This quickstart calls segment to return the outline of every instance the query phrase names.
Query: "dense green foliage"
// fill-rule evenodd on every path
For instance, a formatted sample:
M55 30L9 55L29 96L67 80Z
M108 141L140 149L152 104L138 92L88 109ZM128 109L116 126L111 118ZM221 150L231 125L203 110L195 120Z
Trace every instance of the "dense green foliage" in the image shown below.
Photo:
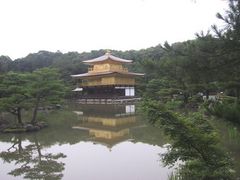
M36 70L31 73L21 73L9 72L0 76L0 110L11 113L16 116L19 124L23 124L22 117L22 110L26 110L33 109L33 113L31 121L33 124L37 122L36 118L39 107L43 107L50 104L55 104L59 103L65 92L65 87L63 83L59 78L58 72L55 69L43 68L42 69Z
M199 108L202 103L202 96L204 93L206 101L204 105L210 114L230 121L239 122L240 116L239 102L240 96L239 82L240 72L240 4L240 0L229 0L229 10L223 15L218 14L217 17L224 21L226 26L220 30L215 26L213 26L214 34L198 34L195 40L188 41L171 45L165 43L163 47L164 51L163 55L158 61L154 60L144 60L144 70L147 74L148 82L144 91L145 98L147 99L143 107L148 116L149 120L164 130L164 131L174 141L169 147L169 152L162 157L166 165L172 165L180 160L184 162L176 173L176 179L234 179L231 160L219 145L219 142L216 131L210 124L210 117L204 115ZM190 107L195 109L199 113L189 113ZM214 93L214 98L210 100L211 93ZM187 106L187 109L182 108Z
M221 102L214 102L210 104L206 108L208 112L216 116L217 117L222 118L226 120L231 121L236 123L240 123L240 104L235 102L233 103L225 101Z
M43 68L42 69L36 70L31 74L31 80L28 87L31 91L30 92L31 98L34 106L33 115L31 122L35 124L37 120L36 118L39 106L40 107L41 105L43 107L49 104L55 104L60 103L61 99L61 97L64 97L64 94L66 90L66 88L63 83L59 78L59 74L58 73L55 69Z
M182 100L185 107L192 107L197 108L202 102L204 94L207 101L213 93L215 102L208 103L207 110L212 114L230 121L239 122L240 81L240 26L240 0L229 0L229 8L224 15L217 14L218 18L224 21L226 27L219 29L215 26L213 26L213 33L204 34L203 32L197 35L196 39L181 43L177 43L170 45L166 42L163 47L163 55L157 60L147 59L142 62L144 71L146 74L147 84L143 92L147 98L166 102L170 100ZM234 102L226 102L226 98L224 98L230 96Z
M185 115L181 113L177 113L169 110L165 108L165 106L157 101L147 100L143 106L146 113L150 121L156 126L160 128L171 138L173 142L168 147L168 152L162 155L162 159L165 165L173 165L179 161L184 162L180 166L176 175L177 179L205 179L203 180L214 179L218 180L221 179L233 179L233 175L234 171L232 169L231 159L228 156L219 146L219 140L216 131L212 127L204 116L199 113L192 113Z
M5 111L6 111L13 114L17 117L18 121L19 124L23 124L22 123L21 113L23 109L28 109L29 107L29 100L28 102L30 90L27 86L29 77L28 74L21 74L12 72L8 72L10 73L5 74L0 77L0 110Z

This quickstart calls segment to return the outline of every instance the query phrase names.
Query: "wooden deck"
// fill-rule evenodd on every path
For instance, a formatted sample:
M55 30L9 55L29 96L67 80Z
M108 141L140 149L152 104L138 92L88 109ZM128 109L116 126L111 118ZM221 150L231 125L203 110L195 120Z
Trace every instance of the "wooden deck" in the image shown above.
M82 97L77 100L78 103L83 104L121 104L134 103L139 101L142 99L139 97L129 97L123 96L125 97L111 97L113 98L109 97Z

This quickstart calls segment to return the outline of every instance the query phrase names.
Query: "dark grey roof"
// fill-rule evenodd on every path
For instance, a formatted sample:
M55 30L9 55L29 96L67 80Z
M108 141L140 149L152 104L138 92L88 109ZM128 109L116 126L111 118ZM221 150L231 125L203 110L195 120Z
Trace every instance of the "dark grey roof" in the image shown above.
M126 72L112 72L108 71L108 72L91 73L88 73L73 75L70 76L74 78L88 77L93 76L106 75L115 73L123 75L127 75L138 76L144 76L144 74L140 73Z
M105 55L99 57L94 59L88 60L83 61L84 63L91 64L98 62L105 61L105 60L109 60L125 63L131 63L132 61L133 60L128 60L124 59L114 56L107 52Z

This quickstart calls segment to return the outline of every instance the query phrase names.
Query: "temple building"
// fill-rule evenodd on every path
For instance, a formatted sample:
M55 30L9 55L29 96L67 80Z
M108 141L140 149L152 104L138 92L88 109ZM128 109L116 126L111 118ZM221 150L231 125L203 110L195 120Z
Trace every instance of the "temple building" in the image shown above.
M131 98L135 97L135 78L139 76L143 76L145 74L129 72L125 65L132 63L132 60L123 59L114 56L107 52L106 54L97 58L83 61L85 64L89 65L88 72L83 74L71 75L77 82L77 88L72 91L81 92L82 97L87 98L127 98Z

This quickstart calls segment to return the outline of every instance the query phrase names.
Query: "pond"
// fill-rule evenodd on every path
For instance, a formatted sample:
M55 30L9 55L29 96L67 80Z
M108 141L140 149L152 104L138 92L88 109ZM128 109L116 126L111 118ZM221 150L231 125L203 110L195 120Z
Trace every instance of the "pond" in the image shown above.
M166 151L163 145L169 143L167 139L159 129L153 127L137 114L135 105L89 105L69 104L67 108L58 111L41 113L40 118L48 120L49 127L36 133L20 134L1 134L0 139L0 162L1 166L0 179L8 180L9 179L21 179L25 178L36 179L65 179L69 180L82 179L86 180L103 179L113 180L122 179L146 179L150 180L161 179L168 179L174 169L162 166L160 155Z
M164 136L161 130L148 124L146 120L137 113L137 108L134 104L124 105L85 105L70 103L62 110L47 112L41 112L39 118L48 121L49 127L35 133L11 134L0 134L0 180L23 179L23 178L32 179L57 179L76 180L80 179L89 180L97 180L101 179L110 180L126 179L137 180L167 180L175 169L168 167L164 167L161 161L161 154L165 153L167 150L165 145L170 143L169 139ZM216 120L211 123L219 130L223 147L230 153L234 160L234 165L240 178L240 131L238 127L220 120Z

